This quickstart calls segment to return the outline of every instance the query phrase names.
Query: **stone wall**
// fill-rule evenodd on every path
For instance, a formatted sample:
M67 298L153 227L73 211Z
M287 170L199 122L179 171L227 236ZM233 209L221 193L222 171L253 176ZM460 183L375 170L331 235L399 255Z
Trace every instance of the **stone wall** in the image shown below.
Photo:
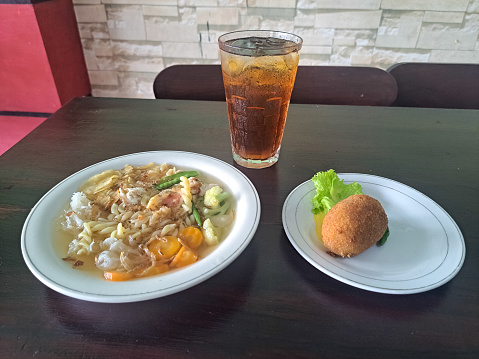
M240 29L270 29L287 31L300 35L304 41L299 65L324 65L369 66L385 69L398 62L426 62L479 63L479 0L73 0L94 96L144 98L153 98L152 84L155 77L165 67L175 64L204 64L219 63L217 39L222 33Z

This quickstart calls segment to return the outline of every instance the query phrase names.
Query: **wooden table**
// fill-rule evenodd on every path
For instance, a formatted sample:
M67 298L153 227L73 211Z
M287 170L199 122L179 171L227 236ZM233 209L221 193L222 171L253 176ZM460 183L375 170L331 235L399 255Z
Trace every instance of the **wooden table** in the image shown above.
M0 158L0 353L5 358L108 358L159 358L247 358L471 358L479 355L479 193L479 111L463 110L297 105L291 105L279 162L275 166L261 170L239 168L255 185L262 203L262 216L257 232L246 250L228 267L205 282L179 293L149 301L124 304L104 304L81 301L53 292L30 273L23 260L20 247L22 226L31 208L55 184L84 167L119 155L152 150L184 150L212 156L233 164L224 102L79 98L71 101ZM434 200L448 212L460 227L466 241L466 258L460 273L445 285L424 293L405 295L380 294L352 287L329 277L308 264L291 245L282 227L281 212L283 203L290 191L319 171L331 168L339 172L369 173L393 179L415 188Z

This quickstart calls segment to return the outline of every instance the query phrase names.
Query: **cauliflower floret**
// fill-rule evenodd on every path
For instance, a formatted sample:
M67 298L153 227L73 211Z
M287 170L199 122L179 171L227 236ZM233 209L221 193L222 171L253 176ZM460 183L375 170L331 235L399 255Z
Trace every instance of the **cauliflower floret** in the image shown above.
M203 226L203 233L205 240L206 241L208 245L215 245L219 243L219 239L221 234L221 229L214 226L213 225L210 219L209 218L204 221Z
M215 186L207 190L205 194L203 203L204 207L202 210L204 217L211 217L217 215L222 215L226 213L231 204L229 200L229 193L223 191L223 189L219 186Z
M206 191L204 198L204 203L206 207L213 209L217 208L220 204L220 199L219 201L218 197L223 191L223 189L219 186L215 186Z

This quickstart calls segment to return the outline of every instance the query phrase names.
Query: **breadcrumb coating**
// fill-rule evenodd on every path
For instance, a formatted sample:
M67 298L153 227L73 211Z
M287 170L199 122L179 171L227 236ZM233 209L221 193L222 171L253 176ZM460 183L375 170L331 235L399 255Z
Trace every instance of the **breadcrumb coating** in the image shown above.
M327 213L322 226L322 239L324 244L329 250L331 254L343 257L353 257L365 251L378 242L382 237L388 226L388 218L380 202L369 196L361 194L359 195L353 195L339 202Z

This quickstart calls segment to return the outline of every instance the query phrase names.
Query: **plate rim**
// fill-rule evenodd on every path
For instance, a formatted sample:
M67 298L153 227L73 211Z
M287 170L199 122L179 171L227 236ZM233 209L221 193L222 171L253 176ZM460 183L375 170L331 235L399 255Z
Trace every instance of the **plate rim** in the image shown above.
M290 242L297 252L308 262L317 269L329 276L339 281L352 286L369 291L387 294L410 294L419 293L434 289L446 283L456 276L464 264L466 252L464 237L459 227L450 214L435 201L423 193L412 187L395 180L376 175L364 173L347 173L337 173L340 178L345 177L349 177L346 181L361 181L354 178L357 177L369 177L374 178L378 181L385 181L393 183L397 186L402 187L422 197L432 204L444 214L457 233L458 241L460 245L460 256L456 261L454 266L451 266L451 270L439 280L433 283L419 287L402 289L374 286L349 278L347 278L326 268L320 263L303 250L288 228L287 207L290 202L292 197L299 191L306 187L312 187L312 189L305 193L304 196L314 190L314 185L310 179L303 182L298 185L289 193L284 202L282 210L282 218L284 230ZM373 279L379 281L388 282L388 280L382 279ZM445 258L438 267L442 266L447 257L447 254ZM422 205L424 205L409 195L405 194ZM305 241L300 241L306 245L309 244ZM444 227L443 223L438 219L439 223ZM344 271L341 267L339 271ZM378 185L376 182L371 184ZM451 244L447 243L448 247ZM353 273L358 276L361 275Z
M122 303L148 300L165 296L180 292L203 282L220 272L232 263L244 250L253 238L258 227L261 215L261 203L257 190L249 178L237 168L215 157L193 152L176 150L159 150L157 151L144 151L117 156L94 163L77 171L60 181L47 191L35 204L30 211L23 225L21 235L21 252L27 267L38 280L51 289L62 294L78 299L94 302L113 303ZM140 293L118 294L91 292L72 287L67 287L51 278L37 267L39 262L33 259L28 251L29 238L27 238L28 228L35 216L40 215L37 211L44 201L49 199L62 186L76 179L82 174L94 170L94 168L101 167L113 162L134 157L154 156L157 155L163 156L166 160L154 163L164 162L169 163L166 159L169 155L190 157L192 162L196 156L210 162L215 166L219 166L230 171L239 181L248 186L250 190L248 195L253 197L254 203L250 206L254 209L253 216L254 220L249 228L248 233L241 236L242 240L234 245L231 250L223 248L220 252L221 255L226 250L228 254L212 267L205 271L200 271L189 280L177 282L165 287L154 286L154 289L144 291ZM142 279L162 283L161 275ZM172 160L177 168L181 166L176 158ZM206 265L197 266L197 268L207 266L215 257L209 259ZM181 278L181 270L172 274ZM65 197L65 203L72 194L68 193ZM214 174L207 171L206 175L215 176ZM212 253L204 259L214 255ZM192 267L181 269L184 271ZM195 167L190 165L184 165L188 167Z

